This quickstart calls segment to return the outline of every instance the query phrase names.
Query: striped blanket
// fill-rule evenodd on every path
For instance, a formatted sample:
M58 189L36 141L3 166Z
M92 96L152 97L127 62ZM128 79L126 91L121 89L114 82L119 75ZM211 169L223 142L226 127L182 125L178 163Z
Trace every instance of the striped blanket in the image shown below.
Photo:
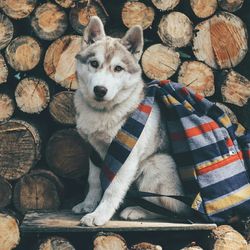
M232 124L228 116L217 106L200 95L194 93L180 84L167 80L163 81L154 81L149 84L146 90L146 96L135 112L131 115L115 137L110 146L106 156L102 164L101 181L103 190L107 188L114 178L134 147L143 130L151 111L155 101L159 102L166 110L166 123L171 143L172 154L177 164L180 176L182 180L187 194L194 193L194 199L192 208L200 212L207 219L218 223L223 222L227 222L236 215L241 215L250 214L250 186L249 182L250 158L250 134L239 124Z

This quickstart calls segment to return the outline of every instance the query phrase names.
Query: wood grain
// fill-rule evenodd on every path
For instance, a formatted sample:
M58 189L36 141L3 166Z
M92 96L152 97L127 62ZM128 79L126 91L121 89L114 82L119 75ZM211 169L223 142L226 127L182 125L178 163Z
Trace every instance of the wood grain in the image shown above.
M0 14L0 49L2 49L6 47L9 43L12 40L14 31L14 27L12 23L8 17L3 14Z

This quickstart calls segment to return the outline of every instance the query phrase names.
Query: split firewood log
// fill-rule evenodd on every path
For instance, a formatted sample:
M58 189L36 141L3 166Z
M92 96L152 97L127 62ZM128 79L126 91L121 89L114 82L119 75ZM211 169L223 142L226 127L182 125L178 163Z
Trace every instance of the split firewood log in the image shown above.
M209 237L208 246L208 250L226 250L230 249L247 250L247 243L243 236L235 230L230 226L226 225L223 225L218 227L212 231L210 236Z
M152 2L155 6L157 8L162 11L168 11L173 9L179 4L180 0L152 0Z
M61 203L61 198L59 194L58 185L59 180L55 175L52 179L53 173L48 174L40 171L32 171L31 173L24 176L16 183L14 190L13 198L13 202L15 207L19 212L24 213L30 210L55 210L59 208ZM62 186L62 184L59 185Z
M13 100L10 96L10 95L4 93L0 93L0 123L8 121L12 116L14 112L15 108L15 104Z
M225 10L230 12L234 12L240 9L242 6L244 2L244 0L218 0L218 2L221 8Z
M13 38L14 28L12 23L8 17L3 14L0 14L0 49L2 49L6 47L12 39Z
M0 7L4 12L7 15L14 19L21 19L26 17L30 15L31 11L32 12L36 5L37 0L0 0Z
M7 82L8 74L9 74L7 65L6 64L4 57L3 58L2 54L0 54L0 86L2 83L6 83ZM0 35L1 37L1 33Z
M75 249L71 243L66 239L58 236L52 236L42 241L39 245L38 250L75 250Z
M250 81L246 78L240 74L232 70L227 73L227 74L224 82L221 88L222 97L224 102L231 103L239 106L243 106L247 103L249 98L250 98Z
M247 53L248 49L247 42L247 31L244 24L240 18L230 13L226 12L221 12L207 20L200 23L195 27L196 34L193 40L193 51L197 59L203 61L210 66L216 69L222 69L235 67L237 65L241 62Z
M82 139L75 129L65 129L56 132L49 140L46 149L46 159L50 169L54 172L59 176L72 179L77 179L81 177L86 177L88 173L88 162L89 148L85 141Z
M0 177L0 208L5 208L6 206L10 204L12 197L12 187L10 183L6 180L4 178Z
M15 99L18 107L21 111L32 114L39 113L45 109L47 107L50 100L50 93L48 84L43 80L37 78L31 77L27 77L29 78L25 78L19 82L16 88L15 93Z
M74 105L74 92L72 91L62 91L53 96L53 97L49 105L49 111L53 119L57 122L64 125L75 125L76 123L75 119L76 113Z
M161 44L156 44L151 46L143 53L141 62L143 70L146 76L151 79L162 80L166 79L172 76L177 70L180 64L180 57L179 53L174 50L173 49L168 47Z
M189 44L193 36L193 27L191 22L189 18L184 14L180 12L176 12L174 11L162 17L158 27L158 32L157 32L163 43L171 47L183 47Z
M40 136L35 126L25 121L21 120L14 120L14 119L0 125L0 176L1 176L8 180L15 180L19 178L28 172L37 162L40 158L40 154L41 142Z
M95 239L93 243L93 250L108 250L112 249L119 250L128 250L125 239L121 236L117 234L111 233L99 233L95 238Z
M39 63L41 55L42 50L40 44L33 38L29 36L20 36L11 41L7 48L6 49L5 54L7 61L14 70L19 71L27 71L33 69Z
M163 248L159 245L155 245L150 243L144 242L137 244L132 246L131 249L132 250L162 250Z
M197 61L186 61L181 65L178 76L178 82L182 83L194 91L204 96L211 96L213 95L215 91L214 76L212 69L205 64L201 62Z
M135 25L142 25L140 26L144 29L150 28L154 20L154 16L155 16L154 10L152 7L148 6L141 2L131 0L126 2L122 10L122 20L124 25L129 28Z
M18 245L20 241L20 238L19 223L15 217L14 219L14 216L2 212L1 214L0 212L0 242L1 250L10 250L15 249Z
M69 89L77 89L78 83L77 85L76 70L76 62L75 58L76 54L80 51L81 46L82 38L81 36L73 35L69 35L58 39L50 45L46 52L44 60L44 69L47 75L53 80L63 87Z
M107 16L104 11L99 5L93 2L90 4L86 3L80 4L82 3L78 3L75 7L71 8L69 16L69 20L71 25L74 30L80 34L82 34L84 29L85 29L88 24L91 17L92 16L96 16L100 17L104 25L106 24L107 20Z
M50 3L44 3L36 9L31 19L31 26L38 37L44 40L54 40L58 38L64 34L66 30L68 25L67 16L63 9L61 9L58 5Z
M197 17L202 18L206 18L214 14L218 6L217 1L218 0L209 0L211 1L203 0L190 0L190 4L193 11Z

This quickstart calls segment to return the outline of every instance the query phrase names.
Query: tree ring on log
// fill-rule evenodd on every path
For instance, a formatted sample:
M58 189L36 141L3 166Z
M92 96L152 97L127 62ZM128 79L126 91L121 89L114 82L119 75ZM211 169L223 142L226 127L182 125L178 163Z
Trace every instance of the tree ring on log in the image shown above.
M42 241L42 242L39 246L38 250L49 250L47 249L54 250L64 249L67 250L75 250L75 248L71 245L69 241L61 237L55 236L54 237L50 237Z
M218 0L218 2L221 8L225 10L230 12L234 12L240 9L242 6L244 2L244 0Z
M180 0L166 0L168 1L164 0L152 0L152 2L155 6L157 8L161 10L161 11L165 11L168 10L168 11L173 9L179 4Z
M11 118L13 114L15 109L15 105L13 100L9 95L2 93L0 93L0 111L1 109L0 116L0 123L5 122Z
M4 56L3 58L2 54L0 54L0 86L2 83L6 83L7 82L8 74L8 68L5 61Z
M200 18L206 18L214 14L218 6L217 1L218 0L208 0L210 1L204 0L190 0L190 4L193 11L196 16Z
M0 177L0 208L3 208L10 204L12 196L12 187L10 183L6 180L4 178Z
M13 37L14 29L13 25L9 18L3 14L0 14L0 49L2 49L6 47L9 44Z

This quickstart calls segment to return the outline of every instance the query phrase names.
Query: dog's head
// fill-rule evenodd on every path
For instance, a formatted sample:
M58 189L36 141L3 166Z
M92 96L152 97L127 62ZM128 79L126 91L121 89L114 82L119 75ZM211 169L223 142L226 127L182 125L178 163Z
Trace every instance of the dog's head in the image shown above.
M76 57L77 61L77 74L79 85L79 89L82 93L85 100L91 106L98 109L103 109L122 102L128 98L136 84L141 78L141 69L139 63L143 48L143 34L141 26L135 26L129 29L122 39L113 38L105 35L104 27L101 21L98 17L95 16L91 17L90 21L84 32L82 49Z

